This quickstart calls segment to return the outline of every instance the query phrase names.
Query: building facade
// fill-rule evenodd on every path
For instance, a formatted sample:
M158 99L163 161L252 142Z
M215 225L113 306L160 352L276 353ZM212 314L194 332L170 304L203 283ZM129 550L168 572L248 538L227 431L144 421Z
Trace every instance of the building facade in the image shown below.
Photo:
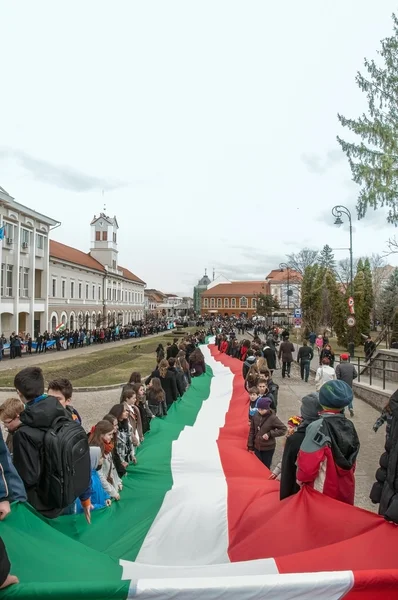
M270 294L277 299L280 306L281 311L292 313L290 315L294 314L294 309L297 309L301 307L301 289L302 275L298 272L292 269L277 269L272 271L267 275L266 280L269 284L270 290Z
M48 309L49 287L48 269L49 259L49 232L61 224L56 220L41 214L15 201L4 189L0 187L0 211L1 225L4 230L4 236L0 244L1 266L1 298L0 302L1 324L1 333L8 336L13 332L33 333L35 331L44 331L48 325Z
M262 294L268 295L270 292L268 282L264 281L233 281L219 284L202 292L201 297L201 315L218 314L222 316L237 316L244 315L250 318L256 313L257 305L257 295Z
M91 251L87 253L55 241L50 241L49 270L49 331L54 331L58 325L63 324L70 329L85 327L90 328L115 325L126 325L144 318L145 301L144 296L145 282L130 271L118 264L117 233L119 228L116 217L110 217L102 213L91 222Z

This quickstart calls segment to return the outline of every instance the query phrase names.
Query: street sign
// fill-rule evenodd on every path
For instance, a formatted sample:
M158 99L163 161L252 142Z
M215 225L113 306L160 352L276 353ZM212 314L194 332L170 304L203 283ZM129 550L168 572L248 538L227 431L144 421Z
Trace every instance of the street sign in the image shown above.
M350 314L355 314L354 303L354 299L353 297L349 297L347 301L349 308Z
M294 327L297 328L301 328L302 324L302 319L300 318L294 318Z
M295 308L294 313L294 317L296 318L300 318L301 320L302 316L302 313L301 308Z
M347 318L347 325L350 327L354 327L356 322L354 316L353 318L352 316Z

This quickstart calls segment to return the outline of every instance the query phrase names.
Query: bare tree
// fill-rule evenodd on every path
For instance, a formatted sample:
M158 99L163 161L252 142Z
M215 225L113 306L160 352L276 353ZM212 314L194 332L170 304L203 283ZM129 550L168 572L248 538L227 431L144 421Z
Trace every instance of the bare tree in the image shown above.
M287 255L287 262L291 268L303 275L306 268L316 263L318 258L318 251L307 248L305 248L296 253L294 253Z
M374 299L372 313L372 319L375 327L376 322L382 320L382 298L386 275L385 270L386 264L384 256L377 254L371 254L370 261L372 275L373 295Z
M348 287L349 289L351 278L350 262L349 258L344 258L346 259L339 260L336 267L336 275L337 279L347 291ZM355 276L359 259L354 257L353 262L353 276Z
M395 237L389 239L387 242L387 250L384 255L385 257L390 255L393 254L397 254L398 252L398 240L396 236L393 236Z

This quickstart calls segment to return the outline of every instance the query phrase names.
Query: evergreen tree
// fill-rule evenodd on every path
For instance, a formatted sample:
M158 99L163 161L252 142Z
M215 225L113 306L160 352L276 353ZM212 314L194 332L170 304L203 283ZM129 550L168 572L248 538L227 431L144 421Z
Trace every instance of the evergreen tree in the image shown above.
M257 294L257 306L256 311L258 315L267 317L272 316L272 312L280 308L277 298L269 294Z
M365 217L368 208L376 209L381 206L387 206L389 210L387 221L398 225L398 109L397 105L398 89L398 18L393 14L393 35L382 40L379 55L381 59L377 64L372 60L365 59L364 63L366 71L365 75L358 73L356 79L358 86L367 95L368 111L356 120L337 115L341 124L359 137L358 143L347 142L339 137L337 139L348 158L354 182L361 186L357 203L358 218Z
M309 328L311 331L318 332L322 319L322 303L324 280L325 270L317 264L311 266L307 266L304 272L301 289L301 302L304 326Z
M326 269L330 269L329 270L334 272L336 265L333 252L331 247L327 244L326 244L320 253L319 258L319 264Z
M331 328L335 331L339 345L345 347L347 343L347 322L346 324L347 314L345 295L341 289L341 285L336 280L334 274L328 271L325 278L326 288L328 293L331 310Z
M371 316L374 306L374 296L373 289L372 272L369 258L366 257L364 264L363 273L364 271L365 290L364 305L365 303L364 313L364 317L367 317L367 320L365 324L367 326L367 330L370 331L370 322Z
M396 268L391 275L383 291L380 299L381 305L381 311L384 325L392 325L395 313L398 308L398 268Z
M356 345L360 345L363 341L363 335L369 335L369 328L367 324L369 320L369 315L366 319L365 291L365 280L364 267L361 258L358 263L357 271L354 281L355 318L356 324L354 334L354 340Z

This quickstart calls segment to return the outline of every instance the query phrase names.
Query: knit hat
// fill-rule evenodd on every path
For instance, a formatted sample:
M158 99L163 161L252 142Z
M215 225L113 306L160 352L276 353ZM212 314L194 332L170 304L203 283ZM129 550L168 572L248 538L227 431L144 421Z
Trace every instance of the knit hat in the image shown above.
M266 397L262 397L257 401L256 408L259 409L269 409L272 402L272 401L270 398Z
M351 356L347 353L344 353L340 355L341 360L348 361L350 357Z
M341 380L332 380L323 384L319 392L319 401L324 409L342 410L352 402L353 398L353 392L349 385Z
M314 392L302 398L301 409L301 416L307 424L319 418L319 413L322 409L322 408L319 402L319 398L318 393Z

